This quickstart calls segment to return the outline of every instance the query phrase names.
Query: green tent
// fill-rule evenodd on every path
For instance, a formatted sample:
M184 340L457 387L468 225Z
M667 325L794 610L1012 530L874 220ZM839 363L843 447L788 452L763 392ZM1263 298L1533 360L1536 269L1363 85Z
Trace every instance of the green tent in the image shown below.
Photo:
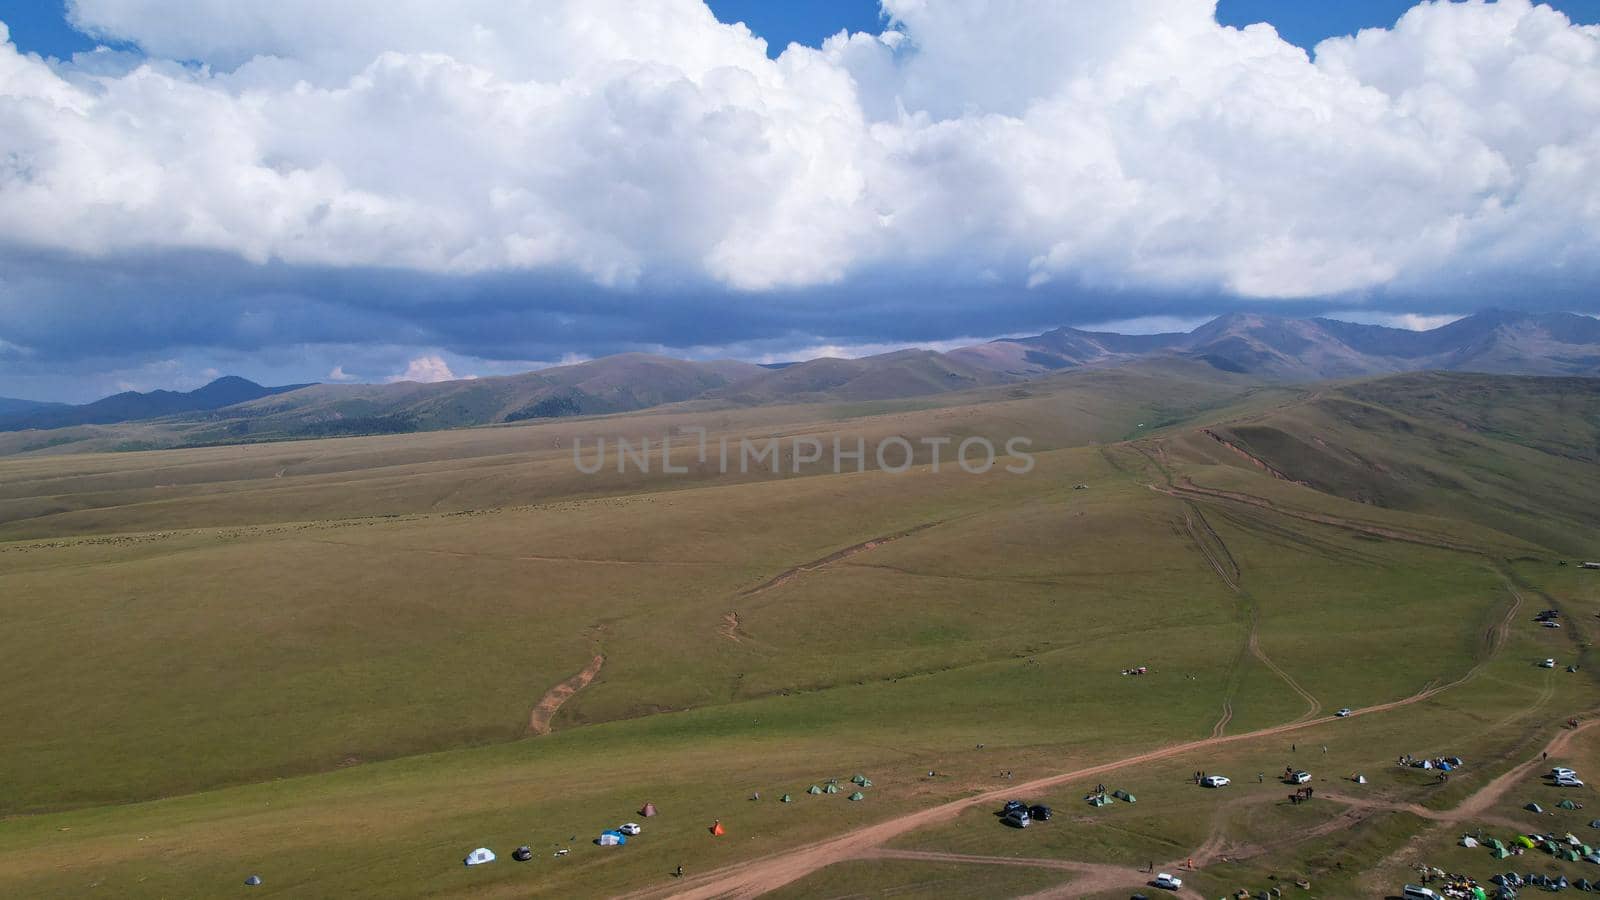
M806 793L816 795L822 794L824 789L814 784L807 789Z
M1575 850L1568 849L1558 854L1560 857L1570 862L1577 862L1581 860L1579 853Z
M1574 810L1579 808L1577 804L1570 799L1566 799L1564 798L1556 804L1558 808L1566 810Z
M1543 813L1544 811L1542 807L1536 802L1530 802L1525 805L1524 809L1536 813Z
M1504 843L1498 839L1494 838L1489 838L1484 841L1485 845L1494 850L1503 850L1507 848Z
M780 798L780 802L787 803L792 801L791 795L786 793Z
M859 801L864 799L864 795L858 791L851 794L848 798L848 800L853 801Z
M873 786L873 782L869 779L863 778L858 784L859 786L864 788Z
M1112 793L1112 796L1125 802L1132 803L1136 802L1136 798L1129 793L1123 790L1117 790Z
M852 776L851 781L853 783L859 785L867 780L865 776L859 773Z
M1530 849L1536 846L1535 842L1529 837L1525 835L1519 835L1513 839L1513 842L1522 846Z
M836 794L840 792L840 789L836 783L830 781L823 790L824 793L831 794Z
M1114 802L1111 798L1103 794L1097 794L1089 800L1090 806L1100 807L1109 805Z
M1512 855L1509 850L1502 846L1496 848L1491 851L1491 856L1496 859L1504 859Z

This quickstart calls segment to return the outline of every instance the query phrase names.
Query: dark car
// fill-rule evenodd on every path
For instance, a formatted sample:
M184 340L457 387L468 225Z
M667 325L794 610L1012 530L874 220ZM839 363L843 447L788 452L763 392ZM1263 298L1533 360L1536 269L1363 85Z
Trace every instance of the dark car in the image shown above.
M1028 804L1019 800L1011 800L1006 802L1002 809L1002 815L1011 813L1020 810L1026 812L1028 808Z
M1042 805L1034 805L1028 809L1031 819L1047 821L1052 817L1053 813L1050 807Z

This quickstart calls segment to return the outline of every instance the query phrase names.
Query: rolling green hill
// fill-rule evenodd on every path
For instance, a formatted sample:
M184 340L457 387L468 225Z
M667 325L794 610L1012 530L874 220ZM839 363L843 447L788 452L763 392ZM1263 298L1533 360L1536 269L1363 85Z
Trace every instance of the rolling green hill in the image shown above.
M1067 893L1123 897L1149 879L1138 867L1196 859L1183 878L1202 897L1308 878L1324 896L1382 896L1421 853L1486 877L1496 860L1452 855L1460 832L1539 825L1517 813L1525 798L1560 799L1522 766L1545 749L1579 766L1600 761L1592 731L1562 732L1560 722L1600 712L1593 670L1600 575L1557 564L1596 541L1594 382L1440 374L1285 388L1182 359L899 399L756 406L692 405L490 428L124 454L21 456L0 460L0 677L0 896L215 896L259 872L266 896L477 896L832 895L867 885L925 895ZM693 427L717 437L906 440L920 447L908 472L779 460L780 472L724 472L698 459ZM1034 465L1024 473L934 465L922 438L1029 437ZM670 439L683 472L577 471L571 447L599 439ZM1012 794L1055 805L1057 817L1021 832L996 825L993 810ZM1265 776L1292 764L1313 771L1319 800L1295 805ZM1468 759L1448 784L1394 763L1403 752ZM863 803L804 790L859 771L872 778ZM592 846L598 830L635 819L646 832L623 849ZM1081 799L1097 782L1133 791L1139 803L1090 808ZM1206 792L1188 778L1197 770L1233 775L1232 788ZM494 847L502 861L469 870L460 859L475 846ZM1560 607L1566 628L1536 628L1533 611ZM1592 813L1562 812L1549 827L1581 829ZM508 859L520 843L537 851L525 865Z

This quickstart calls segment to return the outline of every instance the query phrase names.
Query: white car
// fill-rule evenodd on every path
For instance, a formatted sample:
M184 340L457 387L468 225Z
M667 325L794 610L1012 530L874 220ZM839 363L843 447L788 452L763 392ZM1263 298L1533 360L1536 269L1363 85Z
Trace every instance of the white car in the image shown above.
M1292 774L1291 779L1292 783L1297 784L1308 784L1312 779L1311 773L1304 771L1297 771Z
M1157 887L1170 890L1179 890L1182 886L1182 881L1179 877L1166 873L1159 873L1151 883Z
M1556 628L1558 629L1562 627L1559 622L1551 621L1546 621L1542 623L1543 627L1550 628Z
M1554 669L1556 664L1554 658L1547 658L1540 663L1540 667L1550 669Z
M1566 767L1553 767L1550 771L1551 778L1576 777L1578 773L1574 770Z
M1225 776L1217 775L1208 775L1202 779L1201 784L1206 787L1214 788L1218 788L1229 785L1231 783L1230 779Z
M1402 896L1408 900L1437 900L1440 895L1430 889L1411 884L1407 884L1403 886Z
M1349 717L1353 711L1351 708L1345 707L1347 708L1341 708L1335 712L1335 717Z
M635 823L627 823L620 826L617 830L625 835L632 836L639 835L642 831L641 826Z
M1558 776L1553 781L1553 785L1561 787L1580 787L1585 786L1585 782L1574 776Z

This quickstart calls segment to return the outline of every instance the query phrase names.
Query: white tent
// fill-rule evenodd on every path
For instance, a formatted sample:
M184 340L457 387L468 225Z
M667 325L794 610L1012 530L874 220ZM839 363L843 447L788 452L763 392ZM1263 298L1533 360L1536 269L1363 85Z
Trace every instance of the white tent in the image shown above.
M1356 783L1360 784L1364 784L1368 783L1364 775L1358 774L1355 779Z
M481 847L472 851L464 860L464 865L471 866L479 865L495 861L496 857L494 853L490 849Z
M1460 842L1460 846L1468 848L1474 848L1478 846L1478 841L1471 836L1463 836Z
M622 837L616 833L607 832L600 835L595 843L601 846L615 846L620 845L623 841Z

